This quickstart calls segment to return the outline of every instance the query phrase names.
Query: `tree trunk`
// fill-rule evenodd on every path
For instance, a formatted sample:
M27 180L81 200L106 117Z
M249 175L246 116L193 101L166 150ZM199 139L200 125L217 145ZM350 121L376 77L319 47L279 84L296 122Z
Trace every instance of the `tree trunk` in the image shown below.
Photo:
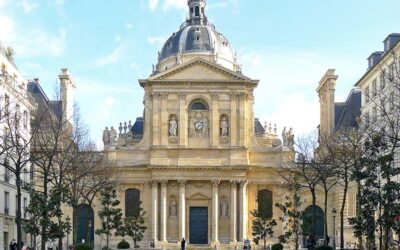
M22 242L22 230L21 211L21 179L19 171L16 174L16 178L17 196L17 213L16 217L17 231L17 249L20 250L21 250L22 246L21 244Z
M315 227L316 211L316 192L314 188L311 189L312 199L313 210L312 213L313 211L312 222L312 231L311 233L314 237L315 239L315 234L316 232Z
M361 185L359 181L357 181L357 212L356 216L358 216L361 210L361 203L358 201L360 201L361 193ZM362 236L358 236L358 248L359 250L363 250L363 240Z
M45 169L43 177L43 193L45 204L44 208L42 212L42 218L47 218L47 207L48 189L47 185L48 179L47 172ZM42 231L41 240L41 250L46 250L46 240L47 236L42 234L46 234L47 230L46 226L47 225L43 224L41 226Z
M345 184L344 186L342 202L340 212L340 249L344 249L344 213L347 197L348 185L348 181L347 172L345 175L345 181L344 179Z
M264 249L266 249L266 237L263 238L264 244L263 250Z
M327 245L328 243L328 236L327 231L328 233L327 213L328 215L327 211L328 195L328 191L326 186L324 184L324 215L325 213L324 220L324 244Z

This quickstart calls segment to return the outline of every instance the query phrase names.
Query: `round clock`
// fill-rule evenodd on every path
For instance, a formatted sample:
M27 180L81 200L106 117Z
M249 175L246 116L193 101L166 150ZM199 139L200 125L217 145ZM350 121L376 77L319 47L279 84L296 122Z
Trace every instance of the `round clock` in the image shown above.
M199 130L203 129L203 123L201 122L197 122L194 124L196 129Z

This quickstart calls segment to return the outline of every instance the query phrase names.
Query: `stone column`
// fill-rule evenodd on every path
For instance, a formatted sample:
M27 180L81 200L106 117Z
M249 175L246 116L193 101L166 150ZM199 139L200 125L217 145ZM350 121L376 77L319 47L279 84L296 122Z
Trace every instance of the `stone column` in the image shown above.
M158 241L158 183L157 181L153 181L152 184L152 238L156 241Z
M237 241L237 183L239 182L235 181L231 181L231 202L230 207L231 207L230 216L230 220L231 228L230 226L231 232L231 243L236 243Z
M247 219L248 221L247 214L247 186L248 182L246 181L241 181L240 184L240 214L241 212L240 221L240 239L242 243L243 241L243 240L247 238Z
M212 244L214 244L214 245L219 243L218 236L218 226L219 228L218 221L219 210L218 191L218 186L220 181L219 180L215 180L213 181L212 182Z
M168 93L164 92L162 92L161 95L161 111L160 109L161 115L160 129L161 133L161 145L165 145L164 146L168 144L168 135L169 123L169 119L167 109L167 103Z
M186 97L186 93L182 92L180 92L179 95L179 114L178 123L179 127L178 131L179 135L179 145L181 146L185 146L189 143L187 143L188 139L188 127L187 114Z
M178 214L179 218L179 239L180 241L183 237L184 238L186 239L185 235L186 229L186 212L186 207L185 200L186 202L185 194L185 190L186 180L180 180L178 181L179 185L179 210Z
M167 183L168 181L167 180L163 180L161 183L161 238L160 240L164 242L167 242Z
M246 116L245 112L246 108L246 94L245 92L241 92L237 95L239 96L239 128L238 126L239 134L239 146L245 146L246 136Z
M159 145L160 143L160 131L161 124L160 117L160 101L161 97L160 93L156 92L154 92L153 95L153 103L152 107L153 107L152 113L153 117L152 122L152 133L153 145Z

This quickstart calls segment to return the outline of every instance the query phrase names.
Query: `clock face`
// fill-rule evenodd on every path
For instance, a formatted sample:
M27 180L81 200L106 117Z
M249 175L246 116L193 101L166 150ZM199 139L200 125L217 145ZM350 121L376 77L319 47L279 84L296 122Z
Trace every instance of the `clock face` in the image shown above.
M203 123L201 122L197 122L194 124L196 129L199 130L201 130L203 127Z

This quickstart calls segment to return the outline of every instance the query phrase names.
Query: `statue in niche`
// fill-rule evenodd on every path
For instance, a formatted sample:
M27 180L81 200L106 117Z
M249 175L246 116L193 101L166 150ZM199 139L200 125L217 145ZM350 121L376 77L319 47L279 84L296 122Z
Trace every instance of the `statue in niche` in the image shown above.
M169 216L173 217L177 216L177 205L175 200L173 200L170 202L169 209Z
M105 146L109 146L110 144L110 130L109 132L108 127L105 127L104 131L103 132L103 139L102 137L104 145Z
M220 216L223 217L227 217L228 215L228 203L226 199L224 199L221 201L220 208Z
M173 115L169 123L169 136L173 136L176 137L177 135L177 131L178 125L176 120L174 116Z
M114 130L113 126L111 126L111 129L109 133L110 142L109 144L110 146L114 146L117 138L117 133L115 129Z
M227 137L228 135L228 131L229 125L225 117L223 117L220 123L221 135L223 137Z

